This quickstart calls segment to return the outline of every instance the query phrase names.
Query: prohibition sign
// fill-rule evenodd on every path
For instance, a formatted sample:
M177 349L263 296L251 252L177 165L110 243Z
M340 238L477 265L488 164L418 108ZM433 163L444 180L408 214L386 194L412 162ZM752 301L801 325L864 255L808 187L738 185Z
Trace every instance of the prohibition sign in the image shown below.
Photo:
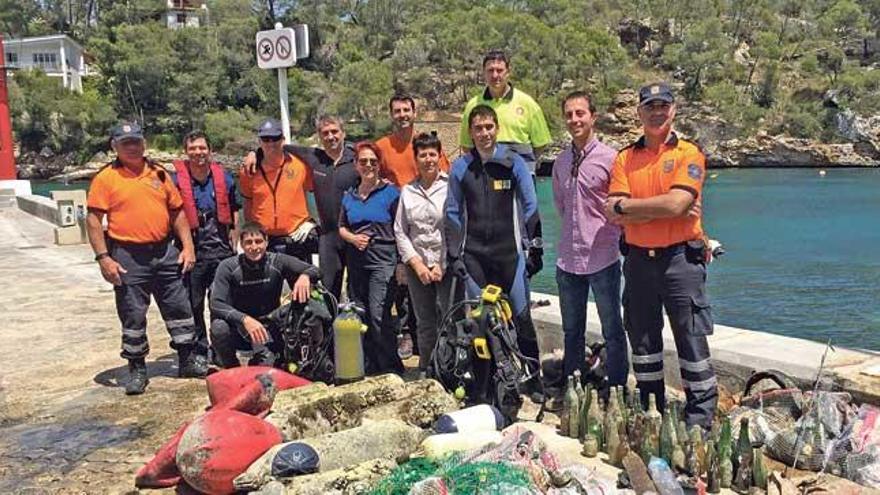
M271 39L265 39L260 40L258 48L258 55L261 60L265 62L269 62L272 58L275 52Z
M275 43L275 51L277 55L280 60L285 60L291 55L292 47L290 38L286 36L280 36Z

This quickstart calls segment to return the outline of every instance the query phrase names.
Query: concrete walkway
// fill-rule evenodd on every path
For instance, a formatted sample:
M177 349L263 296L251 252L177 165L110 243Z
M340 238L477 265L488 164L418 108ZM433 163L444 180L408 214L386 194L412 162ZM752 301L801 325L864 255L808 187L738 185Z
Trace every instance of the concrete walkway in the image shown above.
M53 246L52 225L13 208L0 208L0 279L5 290L0 303L0 446L0 493L131 493L134 473L183 422L197 414L207 401L202 380L176 380L175 360L157 310L152 308L149 317L149 335L153 351L147 362L152 379L147 395L127 398L117 384L128 375L119 356L120 333L111 286L103 281L88 246Z

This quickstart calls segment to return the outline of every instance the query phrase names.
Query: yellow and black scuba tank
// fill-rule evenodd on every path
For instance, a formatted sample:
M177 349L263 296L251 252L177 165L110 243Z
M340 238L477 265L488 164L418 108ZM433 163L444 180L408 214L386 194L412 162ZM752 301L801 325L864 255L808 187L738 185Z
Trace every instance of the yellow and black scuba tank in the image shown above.
M461 301L452 307L443 318L427 375L436 379L449 391L468 405L485 404L495 405L509 423L514 421L522 404L519 387L523 375L521 355L516 343L516 332L509 303L498 286L488 285L483 291L479 299ZM467 306L472 307L457 321L451 321Z
M362 336L367 330L367 326L363 322L362 318L366 311L354 302L350 302L341 306L339 313L333 322L335 369L335 383L346 383L362 379L365 375L364 354Z

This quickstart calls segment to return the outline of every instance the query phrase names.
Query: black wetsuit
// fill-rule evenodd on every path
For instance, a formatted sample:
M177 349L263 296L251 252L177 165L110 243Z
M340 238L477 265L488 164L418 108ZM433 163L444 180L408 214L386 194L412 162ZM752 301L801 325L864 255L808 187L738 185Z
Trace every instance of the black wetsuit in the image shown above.
M446 209L446 229L448 266L459 276L466 270L466 292L468 297L478 297L482 289L489 284L498 285L509 297L515 317L521 351L529 357L538 358L535 330L530 316L528 283L526 271L526 252L533 241L541 238L541 226L534 183L524 159L504 145L497 145L493 158L484 163L475 150L458 158L452 165ZM530 253L533 258L541 255L540 248L531 248Z
M285 151L293 154L305 162L312 172L313 190L321 228L318 250L319 254L321 278L323 285L339 299L341 293L343 274L345 263L345 243L338 235L338 221L342 199L345 192L359 183L359 177L354 167L355 157L353 149L346 143L338 163L323 150L319 148L290 145L285 146Z
M275 360L273 352L281 342L280 335L270 335L270 341L265 345L252 345L242 324L246 315L260 320L278 307L284 282L288 281L291 286L299 275L307 274L313 282L318 281L319 273L317 268L294 257L279 253L267 252L259 262L251 262L243 254L223 260L218 267L211 291L210 307L213 317L210 328L212 343L218 363L224 367L238 366L235 350L253 348L263 365Z

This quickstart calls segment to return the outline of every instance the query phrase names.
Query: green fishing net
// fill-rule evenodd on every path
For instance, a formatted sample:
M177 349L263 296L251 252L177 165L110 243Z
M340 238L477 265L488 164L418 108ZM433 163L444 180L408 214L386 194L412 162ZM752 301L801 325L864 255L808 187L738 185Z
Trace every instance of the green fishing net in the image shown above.
M468 495L496 493L495 487L516 487L527 488L531 486L531 480L526 471L509 463L499 462L474 462L462 463L460 455L452 455L440 462L435 462L422 458L416 458L398 467L382 480L371 490L370 495L407 495L414 484L431 477L439 477L444 481L451 495Z

